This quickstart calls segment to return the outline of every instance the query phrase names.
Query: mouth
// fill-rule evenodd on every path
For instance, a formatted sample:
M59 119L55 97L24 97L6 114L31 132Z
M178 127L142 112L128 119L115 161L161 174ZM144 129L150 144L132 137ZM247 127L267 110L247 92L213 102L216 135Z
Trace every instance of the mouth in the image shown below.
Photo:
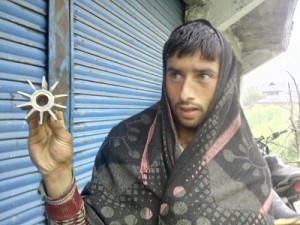
M199 109L197 107L190 105L178 105L177 110L180 116L186 119L195 119L193 118L197 117L198 113L199 113Z

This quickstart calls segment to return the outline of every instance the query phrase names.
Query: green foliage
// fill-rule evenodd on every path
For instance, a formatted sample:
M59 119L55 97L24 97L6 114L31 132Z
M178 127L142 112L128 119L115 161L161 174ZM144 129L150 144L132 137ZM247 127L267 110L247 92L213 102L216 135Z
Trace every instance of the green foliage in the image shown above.
M257 106L248 109L244 109L244 112L249 124L252 131L254 137L257 138L261 136L267 137L275 132L279 132L286 129L290 126L289 116L290 116L289 108L287 105L286 107L275 105L270 105L266 106L256 105ZM268 145L272 153L278 154L283 161L290 164L293 162L297 161L297 156L295 144L295 138L293 133L290 131L281 135L271 143Z

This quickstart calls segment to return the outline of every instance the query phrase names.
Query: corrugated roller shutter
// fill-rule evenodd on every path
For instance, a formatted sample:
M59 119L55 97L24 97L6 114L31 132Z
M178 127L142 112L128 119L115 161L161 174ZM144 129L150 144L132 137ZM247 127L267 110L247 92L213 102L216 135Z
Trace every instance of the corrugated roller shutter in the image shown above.
M89 181L95 156L108 132L111 128L122 120L134 114L155 103L160 97L162 77L162 62L161 57L163 44L172 30L182 23L182 8L179 0L138 0L106 1L76 0L73 5L74 11L74 118L73 128L74 146L74 161L76 178L80 189Z
M36 224L44 222L44 204L37 192L37 188L41 178L36 169L32 164L29 157L27 148L28 126L24 119L26 112L20 109L15 106L29 100L16 93L20 91L32 94L32 90L26 80L31 80L39 88L43 76L46 76L47 44L46 38L47 32L47 2L40 0L23 1L13 0L1 0L0 3L0 110L0 224L14 225L12 224Z

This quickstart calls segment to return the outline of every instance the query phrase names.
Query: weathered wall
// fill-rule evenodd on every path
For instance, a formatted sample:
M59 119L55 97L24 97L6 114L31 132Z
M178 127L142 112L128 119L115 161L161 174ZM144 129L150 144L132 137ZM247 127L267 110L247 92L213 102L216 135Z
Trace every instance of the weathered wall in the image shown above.
M293 15L296 6L297 0L244 0L240 1L232 0L225 0L221 1L215 0L183 0L186 5L185 20L188 21L200 18L204 18L210 21L216 27L225 34L227 38L232 44L235 52L239 61L242 65L242 72L246 73L263 64L287 49L292 28Z

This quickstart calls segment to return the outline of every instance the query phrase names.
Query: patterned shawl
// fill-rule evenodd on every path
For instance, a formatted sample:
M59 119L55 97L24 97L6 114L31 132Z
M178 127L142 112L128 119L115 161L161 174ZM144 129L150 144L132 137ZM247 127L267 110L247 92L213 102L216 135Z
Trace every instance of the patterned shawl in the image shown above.
M222 51L220 75L217 90L212 103L210 109L192 141L185 149L178 159L174 159L176 140L173 121L165 91L165 80L162 87L162 98L158 103L142 112L122 122L112 129L102 146L96 158L92 180L85 188L82 194L84 198L86 211L91 224L119 225L158 225L186 225L239 224L243 225L252 224L273 224L271 188L271 183L268 166L260 154L252 137L250 130L239 103L239 77L236 71L236 62L230 46L220 33L216 31L221 41Z

